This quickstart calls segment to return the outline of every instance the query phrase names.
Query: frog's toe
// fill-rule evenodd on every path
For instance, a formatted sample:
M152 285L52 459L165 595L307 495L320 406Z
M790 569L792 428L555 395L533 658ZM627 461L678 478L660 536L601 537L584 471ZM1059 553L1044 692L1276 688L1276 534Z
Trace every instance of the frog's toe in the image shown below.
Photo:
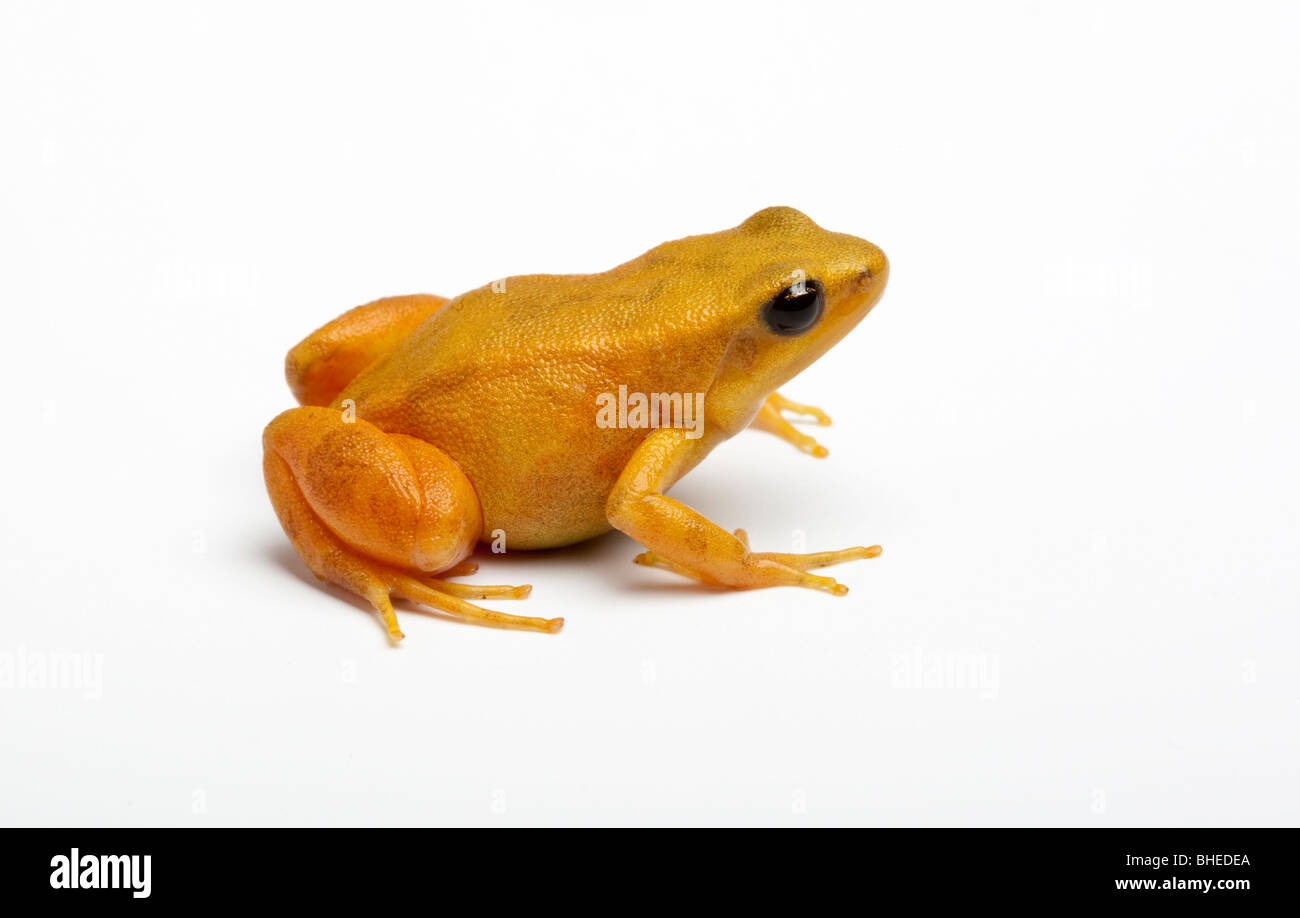
M802 416L805 420L810 420L819 426L831 426L833 420L821 409L814 406L790 403L785 406L783 410L792 414Z
M655 567L671 571L701 582L708 582L697 572L676 563L655 552L647 550L639 554L633 559L636 564L648 567Z
M531 594L532 586L528 584L515 586L511 585L485 585L454 583L435 578L428 578L423 581L433 589L464 599L525 599Z
M826 458L829 454L829 450L814 438L796 431L793 431L784 437L802 452L817 458Z
M880 544L870 546L857 546L841 550L811 553L760 553L755 556L804 571L821 568L851 561L868 559L878 557L883 553Z
M829 416L820 408L813 406L795 402L777 393L772 393L767 399L776 410L782 413L789 413L803 416L813 421L820 426L830 426L832 422Z
M806 556L766 553L752 553L748 556L755 562L768 562L754 566L753 580L744 579L726 583L703 575L699 572L676 563L652 551L645 551L634 558L635 563L645 566L661 568L707 584L738 589L785 585L816 589L839 596L846 595L849 589L832 578L808 573L804 568L783 562L782 558L802 558ZM748 540L744 530L736 530L735 535L747 548ZM838 562L828 561L821 564L809 564L810 568Z

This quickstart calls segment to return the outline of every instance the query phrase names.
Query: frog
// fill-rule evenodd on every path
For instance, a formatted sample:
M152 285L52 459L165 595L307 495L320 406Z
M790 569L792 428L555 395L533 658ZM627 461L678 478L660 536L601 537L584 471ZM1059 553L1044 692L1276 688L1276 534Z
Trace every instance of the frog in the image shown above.
M535 551L569 546L617 529L642 545L635 563L674 572L719 590L796 586L844 596L848 587L814 570L881 555L880 545L807 553L753 551L744 529L728 530L666 492L722 442L750 428L777 435L813 457L824 458L829 450L791 421L830 425L823 410L787 399L778 390L847 335L880 302L890 265L882 249L862 238L826 230L794 207L768 207L727 230L672 240L604 273L510 276L450 298L426 294L386 297L351 309L301 340L287 354L284 373L298 405L273 418L263 432L263 474L272 506L290 543L314 575L368 601L395 644L404 638L392 602L401 599L451 618L497 627L557 633L565 619L514 615L475 602L525 599L532 585L477 585L458 579L476 573L475 549Z

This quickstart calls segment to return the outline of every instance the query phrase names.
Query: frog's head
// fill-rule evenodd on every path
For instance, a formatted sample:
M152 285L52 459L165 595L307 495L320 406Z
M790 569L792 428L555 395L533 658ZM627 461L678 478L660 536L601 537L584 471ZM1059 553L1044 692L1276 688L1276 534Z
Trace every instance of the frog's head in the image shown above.
M871 243L853 236L825 231L800 211L787 207L770 207L755 214L734 229L716 235L726 253L734 307L732 344L716 381L738 401L760 400L812 363L854 328L882 297L890 267L883 251Z

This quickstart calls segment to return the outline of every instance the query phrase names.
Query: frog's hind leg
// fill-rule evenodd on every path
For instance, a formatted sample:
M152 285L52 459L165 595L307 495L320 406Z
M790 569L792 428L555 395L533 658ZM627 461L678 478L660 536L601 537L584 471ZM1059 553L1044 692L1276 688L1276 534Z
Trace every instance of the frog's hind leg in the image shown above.
M465 561L482 533L483 519L476 492L460 468L444 452L417 438L385 432L361 419L346 421L343 413L329 408L303 407L284 412L264 432L264 469L268 491L282 526L301 557L319 578L328 580L366 599L380 613L393 640L402 639L391 597L404 598L452 616L491 625L548 632L558 632L564 621L498 613L467 602L465 598L524 598L531 587L477 586L430 581L433 574L456 575L469 571Z
M303 405L326 406L362 371L395 348L397 344L447 302L446 298L425 294L381 298L348 311L315 331L288 352L285 364L286 379L296 399Z

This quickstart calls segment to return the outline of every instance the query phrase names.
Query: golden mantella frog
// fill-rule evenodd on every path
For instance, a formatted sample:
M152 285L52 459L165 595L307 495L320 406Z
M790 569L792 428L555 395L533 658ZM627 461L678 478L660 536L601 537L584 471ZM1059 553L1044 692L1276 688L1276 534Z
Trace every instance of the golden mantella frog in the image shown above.
M312 572L365 598L379 611L393 640L402 637L390 599L395 595L459 618L556 633L564 621L503 614L468 601L527 597L528 586L476 586L447 580L476 570L466 560L480 540L503 540L510 550L566 546L616 527L650 549L635 559L715 585L742 589L795 584L843 595L847 588L810 570L879 554L879 546L806 554L752 552L743 531L729 532L664 493L721 442L750 426L776 433L814 456L826 451L785 419L787 411L830 423L820 411L788 401L775 391L845 336L881 298L889 266L882 250L861 238L825 231L796 209L776 206L760 211L733 229L668 242L608 272L584 275L531 275L506 278L448 300L428 294L386 298L355 308L321 328L288 352L285 375L300 406L277 416L264 431L264 471L270 498L288 537Z

